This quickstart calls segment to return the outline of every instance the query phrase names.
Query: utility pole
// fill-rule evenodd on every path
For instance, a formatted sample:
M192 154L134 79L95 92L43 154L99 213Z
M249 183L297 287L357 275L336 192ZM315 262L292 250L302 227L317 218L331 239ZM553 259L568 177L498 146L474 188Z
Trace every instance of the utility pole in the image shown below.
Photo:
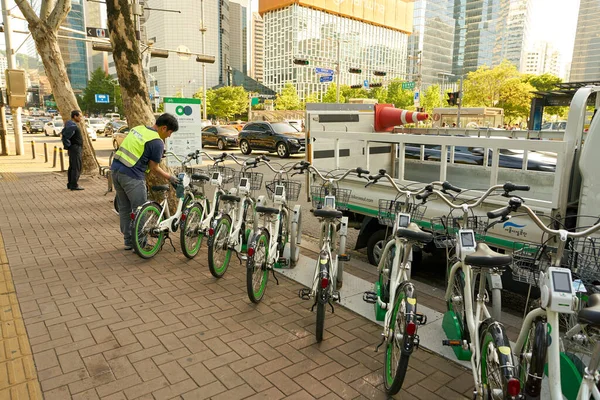
M457 120L457 128L460 128L460 118L461 114L462 98L462 89L464 77L464 75L462 75L460 79L459 88L458 101Z
M6 50L6 54L8 62L8 69L14 69L17 67L16 58L12 45L12 33L10 12L7 5L7 0L1 0L5 36ZM22 134L21 107L16 107L13 111L13 129L15 137L15 149L17 155L22 155L24 149L23 136Z
M202 62L202 106L203 108L202 119L205 120L207 119L207 111L206 88L206 64ZM206 29L204 23L204 0L201 0L201 26L200 30L202 34L202 54L205 54L205 37Z
M340 75L341 67L340 69L341 55L341 35L338 34L337 47L337 54L336 75L336 103L340 103Z

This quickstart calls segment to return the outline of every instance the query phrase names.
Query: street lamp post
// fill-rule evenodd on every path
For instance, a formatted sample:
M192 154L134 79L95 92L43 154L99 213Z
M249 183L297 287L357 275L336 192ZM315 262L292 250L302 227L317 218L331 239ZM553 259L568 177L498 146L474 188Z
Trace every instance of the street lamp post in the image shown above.
M337 53L336 74L336 103L340 103L340 81L341 79L340 74L341 70L340 66L341 60L341 35L338 35L337 46Z
M202 62L202 103L203 111L202 115L203 115L202 119L205 120L207 119L206 88L206 64ZM206 29L204 23L204 0L201 0L201 26L200 30L202 34L202 54L205 54L205 37Z

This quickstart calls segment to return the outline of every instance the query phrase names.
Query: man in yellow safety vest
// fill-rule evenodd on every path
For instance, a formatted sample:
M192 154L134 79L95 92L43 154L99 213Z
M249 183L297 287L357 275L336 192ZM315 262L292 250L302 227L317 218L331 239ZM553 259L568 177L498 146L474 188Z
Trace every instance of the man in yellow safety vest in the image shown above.
M136 209L147 201L146 174L151 173L163 178L173 184L178 184L178 178L162 170L159 165L164 151L164 140L179 128L178 121L173 115L166 113L159 116L152 128L141 125L131 129L116 152L111 168L112 177L117 196L117 204L119 208L120 224L120 229L124 236L124 250L132 250L131 222L130 217L132 211Z

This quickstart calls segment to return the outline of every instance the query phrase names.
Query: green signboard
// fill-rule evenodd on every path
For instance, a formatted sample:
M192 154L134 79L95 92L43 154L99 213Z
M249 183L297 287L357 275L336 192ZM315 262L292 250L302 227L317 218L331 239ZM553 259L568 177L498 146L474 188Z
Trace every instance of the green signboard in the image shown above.
M259 104L259 98L255 97L254 97L252 98L251 99L251 105L254 106Z
M56 102L54 101L46 100L45 103L46 106L49 107L56 107Z
M165 97L167 98L163 98L164 103L173 104L201 104L201 99L191 98L181 98Z
M413 81L409 82L403 82L402 85L402 89L414 89L415 87L415 82Z

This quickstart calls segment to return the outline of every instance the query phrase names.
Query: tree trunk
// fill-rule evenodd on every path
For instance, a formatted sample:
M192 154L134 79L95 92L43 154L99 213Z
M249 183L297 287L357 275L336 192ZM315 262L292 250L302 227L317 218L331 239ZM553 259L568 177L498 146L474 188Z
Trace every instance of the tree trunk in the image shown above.
M129 128L141 125L151 126L155 121L151 106L147 84L143 69L140 48L135 32L136 27L128 0L106 0L108 25L113 57L121 90L124 111ZM178 200L175 191L168 191L168 199L172 213L175 212ZM163 179L150 173L146 179L148 186L164 184ZM170 171L164 160L159 164L164 171ZM159 196L155 193L150 192L150 197L155 200L160 201Z
M52 89L53 95L62 117L65 122L70 119L70 114L72 110L79 110L78 103L70 83L62 55L58 43L58 38L56 33L43 21L34 26L29 25L31 33L43 63L45 71ZM90 140L87 134L87 130L84 122L78 124L83 136L83 164L82 173L87 174L94 174L98 173L98 163Z

